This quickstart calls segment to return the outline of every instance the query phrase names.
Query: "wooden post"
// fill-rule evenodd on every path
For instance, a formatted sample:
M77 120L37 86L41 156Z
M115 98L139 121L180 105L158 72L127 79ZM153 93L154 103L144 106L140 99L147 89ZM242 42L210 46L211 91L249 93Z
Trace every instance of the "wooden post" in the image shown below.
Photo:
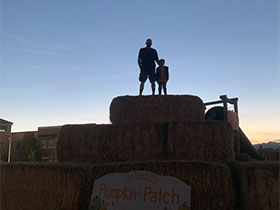
M239 122L238 107L238 98L235 98L233 102L234 102L234 111L237 115L238 119ZM240 139L239 128L238 131L236 138L237 148L236 148L238 153L240 153Z
M221 95L220 98L221 99L220 101L216 101L204 103L205 106L210 105L218 104L219 103L223 103L224 116L224 120L227 122L229 122L228 115L228 105L227 103L233 104L234 106L234 111L237 115L238 118L238 98L230 98L232 99L227 98L227 95ZM239 129L234 131L235 151L238 153L240 153L240 128L237 128Z
M11 135L9 135L8 139L9 143L8 148L8 161L10 164L11 160L11 146L12 146L11 142L12 144L11 139Z
M234 102L234 113L235 111L238 115L238 105L237 101L238 103L238 98L235 98L233 102Z
M227 96L225 95L221 95L220 98L221 98L223 102L224 114L224 118L227 123L228 121L228 112L227 114L228 110L227 101Z
M0 141L0 162L2 162L2 143Z
M262 156L263 154L263 149L262 145L260 145L258 153L259 152Z

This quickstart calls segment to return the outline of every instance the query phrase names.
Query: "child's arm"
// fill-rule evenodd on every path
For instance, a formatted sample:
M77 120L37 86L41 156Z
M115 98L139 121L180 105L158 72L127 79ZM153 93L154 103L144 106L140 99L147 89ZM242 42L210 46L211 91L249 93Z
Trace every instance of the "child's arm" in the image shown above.
M169 70L168 69L170 68L166 67L166 78L167 80L166 81L170 80L169 79Z
M160 67L157 67L156 70L156 81L158 81L160 76Z

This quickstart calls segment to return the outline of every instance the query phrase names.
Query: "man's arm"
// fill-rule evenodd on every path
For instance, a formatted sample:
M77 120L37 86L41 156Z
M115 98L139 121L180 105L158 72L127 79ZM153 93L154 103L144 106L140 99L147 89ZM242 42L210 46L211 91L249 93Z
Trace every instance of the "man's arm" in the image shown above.
M141 48L139 51L137 63L138 63L139 68L141 68L142 64L141 56L142 54Z
M158 81L160 76L160 67L157 67L156 70L156 74L154 75L156 75L155 79L157 80L155 81Z
M137 60L139 67L140 69L141 67L141 60L139 56L138 58L138 62Z
M158 55L156 49L155 52L155 60L159 66L159 60Z

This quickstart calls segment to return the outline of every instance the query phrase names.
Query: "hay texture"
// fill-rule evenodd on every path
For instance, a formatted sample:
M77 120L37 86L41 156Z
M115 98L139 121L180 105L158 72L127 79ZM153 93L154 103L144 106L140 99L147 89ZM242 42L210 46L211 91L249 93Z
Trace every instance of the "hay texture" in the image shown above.
M103 163L124 161L133 160L142 160L163 158L166 144L164 134L164 124L156 124L118 125L103 125L89 124L87 125L67 125L62 127L57 144L57 153L58 161L63 162L82 162Z
M69 210L86 209L88 200L88 194L92 191L93 180L91 177L92 171L85 169L80 166L76 166L63 164L49 164L39 163L35 164L23 163L17 163L15 164L1 164L1 184L0 209L3 210Z
M237 162L232 165L233 177L234 181L234 185L236 193L236 209L245 210L280 210L280 201L279 203L280 194L279 183L280 185L279 170L279 162L277 161L274 162L270 161L260 161L258 162L251 162L247 163L243 162Z
M146 170L160 175L177 177L191 187L191 209L198 210L232 210L234 203L234 192L231 178L228 167L222 164L217 164L206 162L199 162L193 161L189 162L185 161L154 161L152 162L143 162L108 164L97 166L93 169L95 177L98 178L107 174L115 172L123 173L135 170Z
M204 120L204 113L205 109L204 105L202 101L199 97L195 96L185 95L170 95L166 96L121 96L113 99L110 106L110 119L113 124L147 123L168 122L173 121L197 121Z
M217 164L206 162L167 161L152 161L148 162L132 162L96 165L92 165L52 164L19 164L1 164L1 210L87 210L91 196L94 180L107 174L116 172L123 173L136 170L143 170L150 171L159 175L172 176L177 177L187 184L191 186L191 209L200 210L226 210L231 210L234 202L234 193L228 167L223 164Z
M262 151L262 155L264 156L266 160L271 161L279 161L280 159L280 150L278 149L279 150L267 149L263 149Z
M234 146L234 140L232 127L229 123L213 121L202 121L200 122L177 122L169 123L168 138L169 149L168 151L170 159L183 160L199 160L217 162L229 163L235 161Z
M67 125L62 127L58 140L57 147L58 162L81 162L104 163L145 160L160 160L164 159L181 160L197 160L227 163L234 161L233 141L233 133L230 124L223 122L195 121L197 122L182 122L160 123L125 125L98 125L94 124L80 125Z

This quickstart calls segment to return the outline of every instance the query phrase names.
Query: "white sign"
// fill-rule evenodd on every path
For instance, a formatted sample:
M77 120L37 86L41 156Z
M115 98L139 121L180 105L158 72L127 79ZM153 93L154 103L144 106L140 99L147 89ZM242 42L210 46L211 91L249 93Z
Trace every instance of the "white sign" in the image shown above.
M191 202L191 187L177 178L169 176L160 176L154 173L147 171L133 171L126 173L114 173L108 174L96 180L94 184L89 210L190 210Z

